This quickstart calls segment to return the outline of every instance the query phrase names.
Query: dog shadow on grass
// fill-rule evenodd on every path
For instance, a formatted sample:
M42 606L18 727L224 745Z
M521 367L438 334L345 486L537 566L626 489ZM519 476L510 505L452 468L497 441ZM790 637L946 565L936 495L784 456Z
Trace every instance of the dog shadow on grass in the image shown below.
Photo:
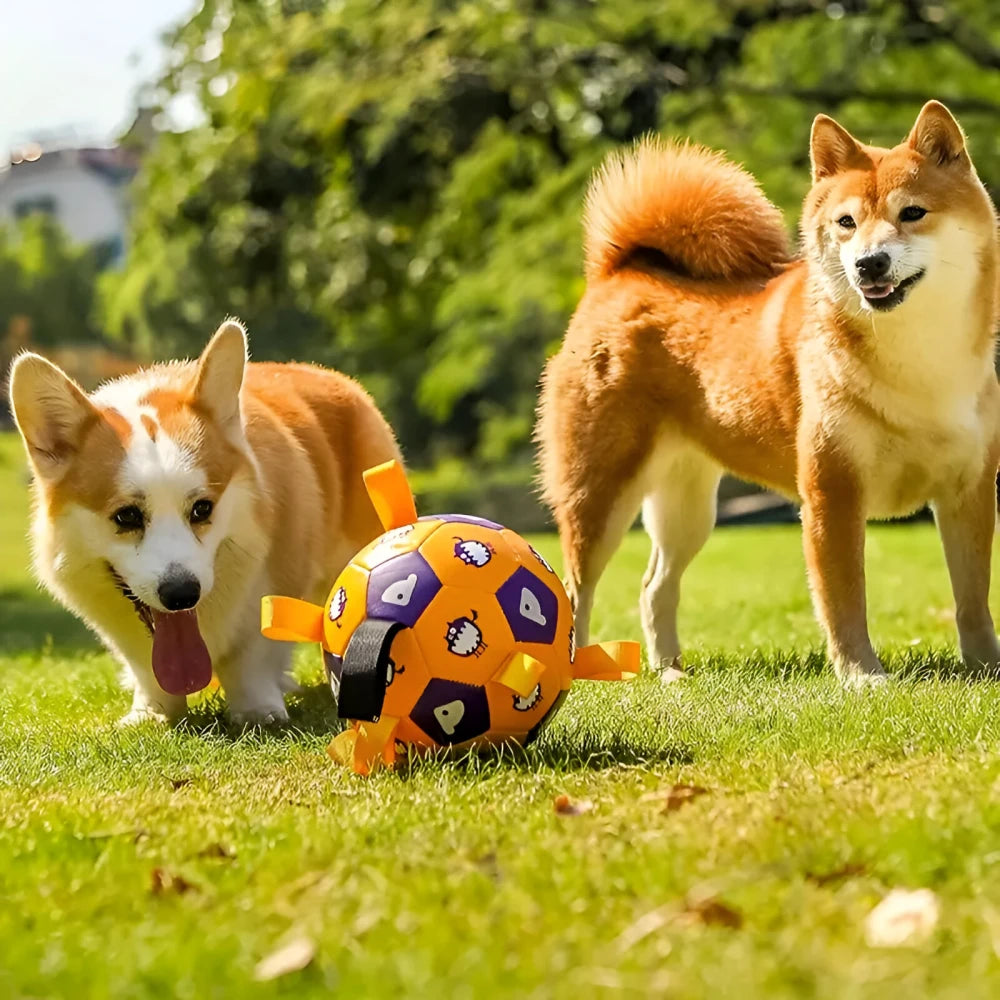
M736 657L731 653L710 653L695 664L691 673L707 670L723 674L734 669L766 681L792 682L827 677L832 681L834 677L833 668L824 650L815 648L803 652L774 649L754 649ZM1000 680L1000 670L994 667L965 665L955 648L942 645L917 644L910 646L888 646L877 650L890 680L914 683L937 681L959 681L969 683Z
M40 591L27 587L21 588L7 587L0 590L0 654L12 655L29 651L36 652L43 647L62 653L74 653L99 649L98 640L84 624Z
M444 750L431 753L412 753L399 761L395 771L404 778L430 766L443 765L454 771L472 776L503 769L530 771L602 771L625 767L664 766L692 763L695 758L691 747L646 744L640 739L616 734L581 732L575 727L573 734L549 731L528 747L503 746L478 749ZM347 725L338 717L336 705L328 687L321 682L302 687L287 697L289 719L279 724L254 726L237 725L229 721L224 700L220 694L210 695L193 708L179 726L193 734L237 741L250 739L263 743L277 742L286 743L319 738L328 741Z

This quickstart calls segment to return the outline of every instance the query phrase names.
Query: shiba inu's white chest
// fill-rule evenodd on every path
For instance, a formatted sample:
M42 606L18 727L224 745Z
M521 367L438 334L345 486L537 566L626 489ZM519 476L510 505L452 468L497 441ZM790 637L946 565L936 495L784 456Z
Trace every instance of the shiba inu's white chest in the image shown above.
M842 416L839 429L861 478L867 517L884 518L904 516L943 495L958 495L973 487L981 475L992 436L992 399L983 400L982 380L957 392L945 382L938 395L924 393L915 398L897 389L875 385L868 399L871 409L851 409Z

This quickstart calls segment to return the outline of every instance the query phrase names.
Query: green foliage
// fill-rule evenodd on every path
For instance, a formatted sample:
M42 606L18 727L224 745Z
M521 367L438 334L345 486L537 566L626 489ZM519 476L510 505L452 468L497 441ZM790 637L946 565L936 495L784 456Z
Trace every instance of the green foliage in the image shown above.
M30 334L31 343L44 348L56 345L93 343L102 341L101 329L95 317L95 289L106 251L71 244L62 229L48 216L39 214L26 217L15 230L0 229L0 345L11 330L16 318L27 320L25 332Z
M962 117L984 180L1000 189L1000 29L991 0L665 0L340 0L208 0L169 40L172 68L160 86L165 104L180 95L204 108L204 123L186 132L163 135L137 181L134 244L126 271L104 290L110 328L159 355L196 351L220 317L236 312L249 322L257 357L310 358L340 366L366 381L397 427L410 460L423 465L457 455L481 468L528 461L537 377L581 291L579 217L588 174L607 149L653 129L722 147L750 167L793 222L807 183L807 138L815 112L835 113L866 141L898 142L925 98L942 98Z

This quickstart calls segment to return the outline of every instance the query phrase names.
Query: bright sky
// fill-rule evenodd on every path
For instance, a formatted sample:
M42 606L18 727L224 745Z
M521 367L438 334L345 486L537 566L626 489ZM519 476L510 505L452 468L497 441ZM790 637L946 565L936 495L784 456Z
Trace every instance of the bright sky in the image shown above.
M0 160L5 160L12 145L34 138L47 139L51 134L88 141L108 141L133 119L138 85L156 78L164 62L159 35L199 6L199 0L0 0Z

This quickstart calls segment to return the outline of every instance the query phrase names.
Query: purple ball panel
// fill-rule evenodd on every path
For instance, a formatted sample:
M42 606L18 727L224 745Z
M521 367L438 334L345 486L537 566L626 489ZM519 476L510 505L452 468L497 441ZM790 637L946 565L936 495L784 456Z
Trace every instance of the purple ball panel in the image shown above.
M460 744L476 738L487 732L490 727L490 714L485 690L481 687L435 678L430 681L419 698L410 715L411 720L433 740L442 745Z
M558 599L551 589L525 567L521 565L498 590L497 599L508 622L515 640L521 642L552 643L555 637L558 614Z
M418 552L408 552L393 558L375 568L369 576L367 591L367 617L399 622L412 628L442 586L428 562Z
M439 520L446 523L462 523L475 525L496 530L501 530L503 526L495 522L490 520L469 515L455 514L442 514L430 516L422 517L418 520Z

